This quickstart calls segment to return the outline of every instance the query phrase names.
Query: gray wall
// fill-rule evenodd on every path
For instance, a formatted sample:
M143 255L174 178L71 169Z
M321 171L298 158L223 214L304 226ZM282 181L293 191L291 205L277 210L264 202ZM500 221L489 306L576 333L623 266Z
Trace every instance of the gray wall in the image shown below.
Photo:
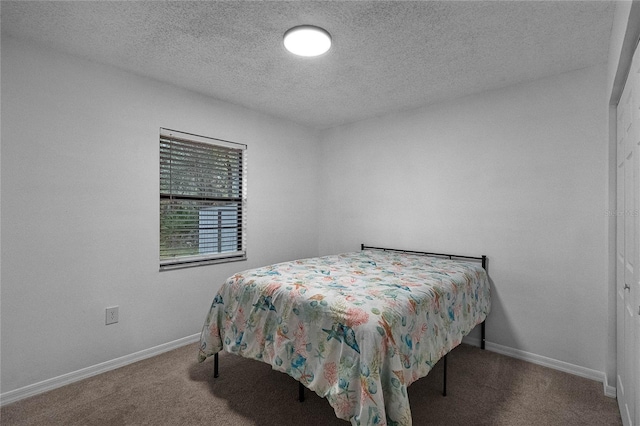
M488 254L493 282L493 308L487 324L487 339L492 343L598 371L605 371L608 320L607 244L608 172L606 66L593 67L432 106L337 128L323 135L322 200L320 254L347 250L359 242L418 250L451 252L472 255Z
M317 253L317 226L319 205L317 199L319 148L315 131L114 69L2 37L2 300L2 346L1 391L5 392L200 332L209 303L224 280L239 270ZM248 144L248 261L159 273L159 127L169 128ZM105 307L119 305L120 322L105 327Z

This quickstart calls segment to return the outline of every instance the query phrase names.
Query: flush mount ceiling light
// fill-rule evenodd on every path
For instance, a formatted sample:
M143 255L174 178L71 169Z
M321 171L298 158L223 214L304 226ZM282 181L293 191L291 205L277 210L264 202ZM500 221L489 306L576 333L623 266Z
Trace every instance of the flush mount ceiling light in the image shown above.
M297 55L309 57L321 55L329 50L331 46L331 36L327 31L321 28L309 25L304 25L289 29L284 35L284 45L287 50Z

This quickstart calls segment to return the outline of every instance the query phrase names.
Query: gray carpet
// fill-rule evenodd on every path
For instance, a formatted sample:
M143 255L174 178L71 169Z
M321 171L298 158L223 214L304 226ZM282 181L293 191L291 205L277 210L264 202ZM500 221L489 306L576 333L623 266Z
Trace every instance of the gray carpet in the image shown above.
M220 377L214 380L212 359L200 364L196 362L197 344L192 344L164 354L30 398L3 407L0 412L2 425L278 425L349 425L346 421L337 419L327 401L307 389L305 403L297 402L298 383L285 374L271 370L269 365L224 353L220 357ZM442 397L442 363L438 364L430 374L408 387L414 425L622 425L615 400L604 396L602 383L578 377L466 345L461 345L450 354L448 360L448 396Z

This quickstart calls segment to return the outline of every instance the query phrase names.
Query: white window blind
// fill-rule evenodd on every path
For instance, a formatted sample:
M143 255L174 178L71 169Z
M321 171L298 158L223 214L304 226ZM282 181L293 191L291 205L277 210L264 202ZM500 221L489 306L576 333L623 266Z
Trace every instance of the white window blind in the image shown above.
M246 175L246 145L161 128L160 133L160 268L164 269L246 259L245 239Z

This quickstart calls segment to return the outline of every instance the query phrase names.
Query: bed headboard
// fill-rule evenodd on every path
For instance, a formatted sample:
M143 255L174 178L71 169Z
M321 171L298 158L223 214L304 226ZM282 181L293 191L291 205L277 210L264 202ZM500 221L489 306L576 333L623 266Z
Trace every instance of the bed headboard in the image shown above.
M369 249L372 250L380 250L422 255L438 257L443 257L451 259L456 259L471 260L480 261L484 270L488 272L488 258L486 255L476 256L459 255L455 254L440 253L436 253L419 251L407 250L391 248L384 248L380 247L368 246L363 243L361 245L361 250Z

